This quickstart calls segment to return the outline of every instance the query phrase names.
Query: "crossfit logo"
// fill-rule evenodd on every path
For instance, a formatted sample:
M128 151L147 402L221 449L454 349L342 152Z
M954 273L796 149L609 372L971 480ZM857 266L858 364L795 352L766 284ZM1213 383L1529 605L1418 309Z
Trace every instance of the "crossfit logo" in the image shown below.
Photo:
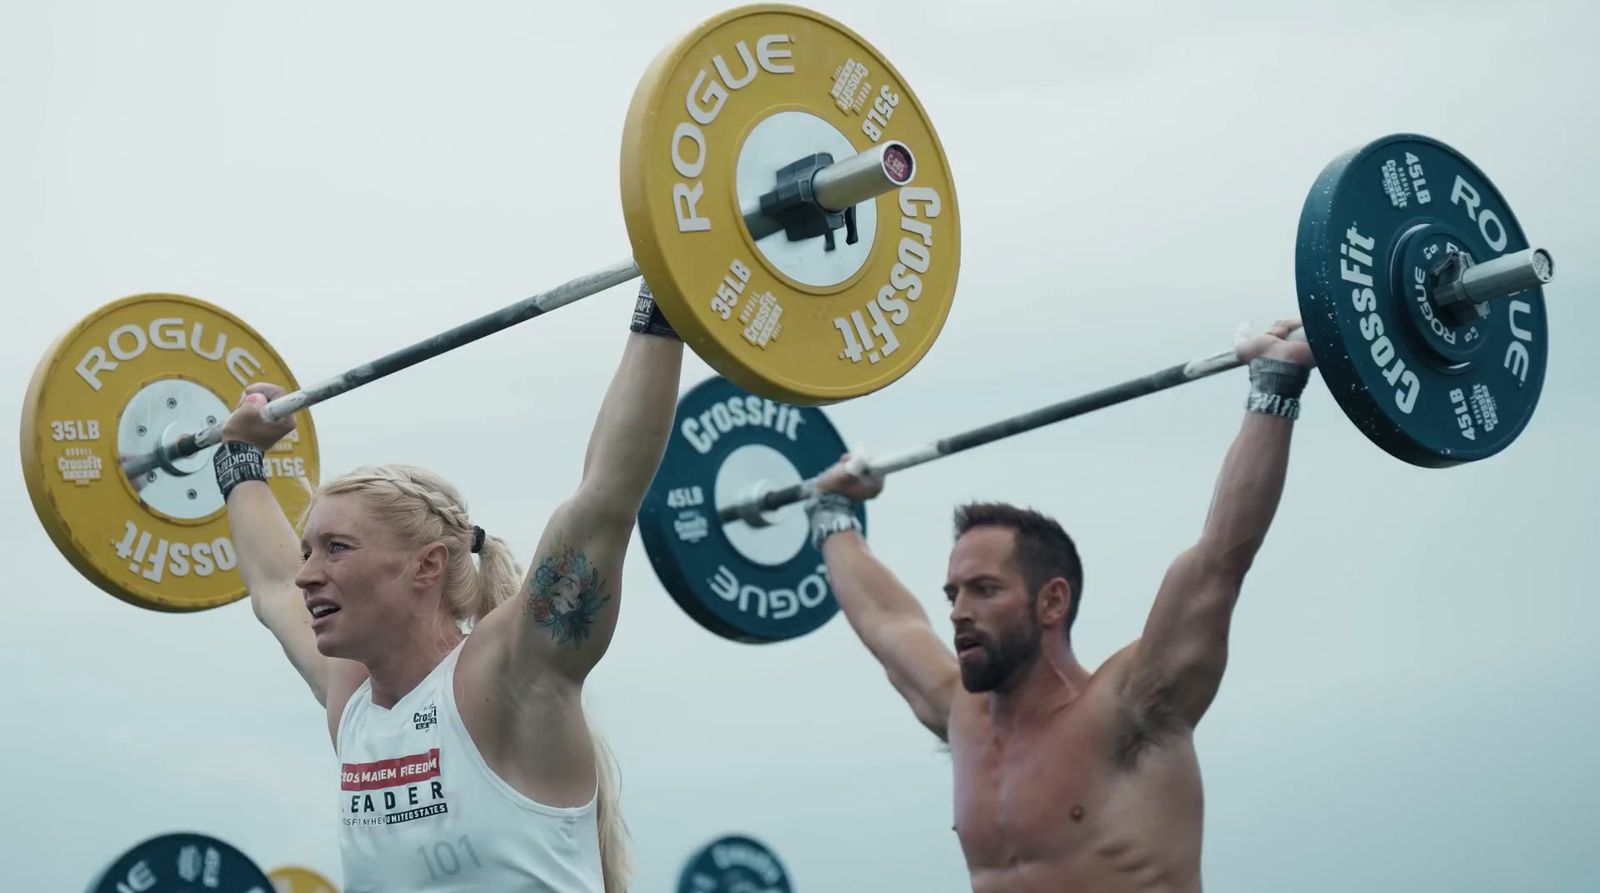
M1486 432L1492 432L1499 423L1497 411L1497 405L1487 386L1482 383L1474 383L1472 392L1471 401L1474 416Z
M1374 259L1370 253L1377 244L1376 238L1362 235L1355 223L1345 231L1343 242L1339 246L1341 280L1352 285L1351 300L1355 311L1360 314L1357 324L1363 338L1368 341L1371 358L1387 381L1395 385L1394 403L1401 412L1410 414L1415 406L1421 389L1421 381L1398 355L1393 343L1385 333L1384 319L1377 311L1378 305L1373 276Z
M686 418L679 425L680 433L697 452L703 455L711 450L719 435L747 426L770 428L793 441L798 440L797 428L804 420L799 408L777 403L771 400L753 395L740 395L712 405L698 416Z
M1390 200L1391 204L1396 208L1405 208L1409 203L1409 189L1402 179L1399 165L1394 159L1390 159L1382 166L1383 187Z
M871 89L871 85L865 81L870 72L866 65L849 57L832 75L834 83L830 95L842 112L859 114Z
M67 447L57 461L58 469L62 476L63 481L72 481L78 486L86 486L101 479L102 461L89 447Z
M1405 208L1409 203L1410 196L1414 193L1417 205L1425 205L1431 201L1431 192L1428 187L1424 169L1418 156L1408 151L1404 157L1404 165L1393 159L1386 161L1382 168L1383 186L1394 208Z
M766 348L769 343L776 338L781 329L780 321L783 311L776 298L771 292L767 291L754 296L746 305L740 316L740 322L746 324L743 334L748 342L760 348Z
M344 821L347 826L368 827L397 824L448 812L441 776L439 748L422 753L372 762L342 764L341 789L349 795L344 803Z
M857 364L864 356L871 365L892 354L900 345L894 329L905 323L911 312L911 305L920 297L923 287L921 275L927 273L932 264L933 228L927 221L940 216L941 202L938 192L928 187L906 187L899 190L899 205L902 211L901 229L911 235L902 237L898 248L897 263L892 267L888 284L881 287L875 298L866 302L864 310L854 310L847 316L836 317L832 323L842 336L845 345L838 357ZM874 334L883 342L874 341Z
M680 511L678 518L674 520L674 530L680 542L697 543L709 536L709 520L699 512L691 511Z
M666 503L668 507L679 510L678 517L674 522L674 529L680 542L695 543L706 538L709 534L709 521L701 512L691 508L703 504L705 500L702 487L695 485L671 489L667 496Z
M437 721L437 708L436 704L431 704L423 710L414 713L412 719L416 730L425 730L433 726Z

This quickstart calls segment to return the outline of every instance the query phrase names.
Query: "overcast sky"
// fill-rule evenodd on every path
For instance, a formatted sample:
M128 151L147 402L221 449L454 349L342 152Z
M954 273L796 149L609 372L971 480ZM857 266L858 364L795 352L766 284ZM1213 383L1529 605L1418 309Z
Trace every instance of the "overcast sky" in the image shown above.
M942 137L959 192L964 247L959 291L944 334L922 364L888 390L829 410L850 444L884 452L1223 348L1236 325L1294 313L1294 229L1308 185L1337 153L1394 131L1423 132L1455 145L1486 170L1559 271L1547 294L1553 347L1540 410L1517 444L1488 462L1435 472L1401 464L1369 444L1314 382L1298 427L1285 502L1236 613L1228 678L1196 737L1208 795L1203 869L1209 889L1237 891L1589 891L1600 888L1594 571L1600 496L1594 263L1599 7L1590 2L1234 3L820 2L815 5L873 40L919 94ZM267 337L306 383L628 254L616 174L622 117L641 70L669 37L720 10L714 2L6 3L0 17L0 299L6 311L0 416L18 420L26 381L51 340L102 303L143 291L182 291L229 307ZM5 802L0 861L11 889L74 890L136 840L180 828L220 835L267 867L298 862L339 878L332 756L318 706L244 602L187 617L149 613L111 599L73 572L36 523L13 452L0 483L8 599L0 634ZM661 592L636 537L628 558L622 626L587 695L620 760L642 891L670 891L688 854L716 835L745 832L772 845L801 891L969 889L951 822L951 769L842 621L782 646L736 646L700 630ZM1057 515L1081 544L1089 581L1074 640L1091 667L1137 634L1168 560L1196 536L1220 461L1241 418L1246 379L1235 372L902 474L870 510L873 547L915 590L948 637L941 594L952 504L977 496L1021 501ZM365 462L403 460L434 468L460 484L476 522L515 543L524 562L549 512L574 486L593 413L624 341L630 284L315 409L325 477ZM689 361L684 389L710 373Z

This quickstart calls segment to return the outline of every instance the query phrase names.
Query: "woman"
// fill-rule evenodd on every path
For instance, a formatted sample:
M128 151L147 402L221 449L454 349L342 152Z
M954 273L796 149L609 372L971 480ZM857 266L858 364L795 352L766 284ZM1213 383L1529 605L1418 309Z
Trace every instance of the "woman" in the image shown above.
M593 428L580 486L548 521L526 580L506 544L474 523L458 490L435 474L406 464L360 468L323 484L313 496L298 536L264 482L261 455L293 428L293 422L266 423L259 409L284 390L269 384L250 385L227 424L214 459L243 576L254 610L327 710L329 730L342 766L338 785L346 891L552 890L616 893L627 888L625 837L604 742L585 723L581 685L611 641L618 615L622 563L638 507L661 459L674 414L683 347L642 287L629 341Z

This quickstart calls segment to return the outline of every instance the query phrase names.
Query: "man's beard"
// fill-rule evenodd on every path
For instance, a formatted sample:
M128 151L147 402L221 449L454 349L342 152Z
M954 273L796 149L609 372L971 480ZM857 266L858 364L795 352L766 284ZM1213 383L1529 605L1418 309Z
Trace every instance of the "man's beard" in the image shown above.
M960 669L963 686L969 692L977 693L992 691L1003 686L1020 669L1031 663L1039 653L1041 636L1039 628L1030 624L1007 631L998 639L991 642L987 636L981 636L980 650L982 655L979 659L960 662Z

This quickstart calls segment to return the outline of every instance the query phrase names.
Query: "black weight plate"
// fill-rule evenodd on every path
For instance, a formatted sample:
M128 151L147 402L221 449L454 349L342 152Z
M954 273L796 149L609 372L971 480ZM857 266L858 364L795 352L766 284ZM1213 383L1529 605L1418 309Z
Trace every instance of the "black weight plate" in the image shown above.
M272 893L274 887L264 872L239 850L221 840L197 833L170 833L145 840L119 856L90 883L87 893L124 893L129 890L144 893L189 893L193 891L215 891L219 893Z
M655 571L670 595L695 621L720 636L745 643L769 643L802 636L824 625L837 611L821 554L811 546L802 507L794 504L773 513L774 525L757 530L738 521L724 526L717 519L718 508L750 496L749 486L763 481L770 490L816 476L837 461L847 447L821 409L779 403L750 393L723 378L712 378L692 388L679 401L673 434L638 516L640 535ZM857 512L865 530L865 507Z
M680 875L677 893L792 893L792 887L784 866L768 848L749 837L733 835L720 838L698 851L687 863Z
M1343 410L1368 438L1395 457L1420 466L1441 467L1488 458L1508 446L1524 429L1537 403L1545 372L1548 343L1543 290L1534 288L1486 303L1487 316L1459 324L1438 319L1419 280L1445 247L1456 246L1478 263L1529 247L1522 230L1500 192L1474 164L1448 146L1425 136L1401 134L1385 137L1338 157L1318 176L1304 204L1298 232L1296 273L1303 324L1324 381Z

